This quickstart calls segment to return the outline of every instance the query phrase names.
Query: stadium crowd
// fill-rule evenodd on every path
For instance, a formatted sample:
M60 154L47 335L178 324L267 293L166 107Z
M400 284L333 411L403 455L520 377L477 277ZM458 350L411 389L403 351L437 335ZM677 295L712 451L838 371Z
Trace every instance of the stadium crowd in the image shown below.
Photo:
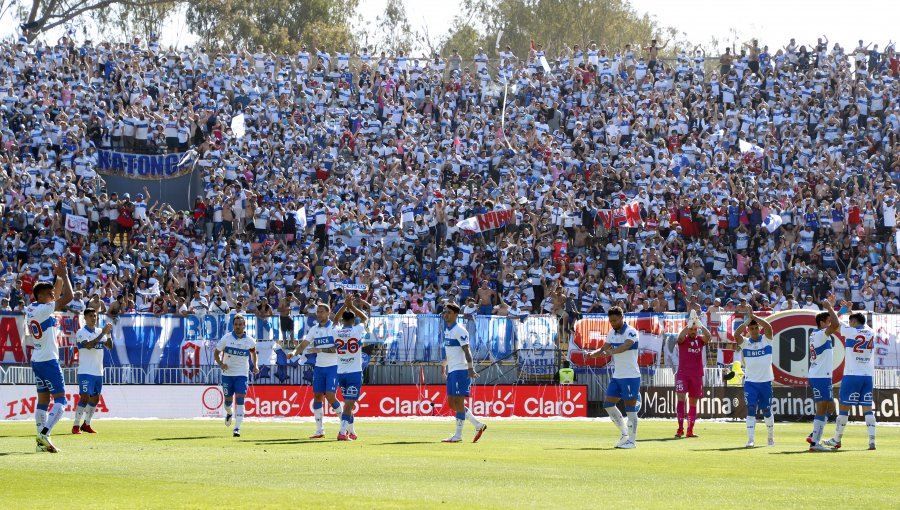
M94 44L63 39L56 44L0 44L2 267L0 294L2 310L23 310L35 282L52 280L52 262L68 251L76 296L73 311L90 305L112 316L124 313L211 313L245 310L264 315L314 314L318 300L339 306L346 283L365 285L372 313L434 313L447 298L465 304L464 313L521 316L543 312L570 318L618 305L627 311L770 310L817 306L830 293L867 311L896 312L900 303L900 270L895 239L900 168L900 83L895 49L866 43L849 50L823 40L805 46L793 41L780 48L750 44L712 59L696 48L662 60L658 42L611 50L593 43L549 56L541 48L478 50L472 63L454 53L425 59L306 47L296 55L232 49L162 49L156 40ZM96 163L100 149L149 153L195 151L204 186L192 211L176 211L145 192L134 196L108 191ZM508 226L474 234L458 227L467 217L507 208L514 210ZM600 212L638 202L643 225L606 228ZM63 229L67 213L89 218L87 238ZM246 133L235 137L230 121L242 112Z

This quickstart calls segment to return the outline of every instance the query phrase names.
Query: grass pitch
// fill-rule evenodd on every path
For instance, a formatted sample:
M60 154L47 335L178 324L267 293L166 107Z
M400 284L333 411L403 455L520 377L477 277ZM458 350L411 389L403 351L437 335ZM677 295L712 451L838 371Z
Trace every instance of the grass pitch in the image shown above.
M234 439L220 421L94 421L97 435L70 436L71 420L64 420L55 428L54 443L63 451L59 454L34 453L33 422L0 423L0 508L247 508L600 508L615 505L625 508L847 508L896 508L897 469L900 464L900 427L878 427L878 451L867 451L865 426L850 424L839 452L807 453L804 439L812 427L807 424L776 424L776 447L742 448L746 440L744 423L697 423L699 438L675 440L672 421L641 421L637 450L613 450L618 434L609 420L575 421L493 420L480 443L443 444L438 442L453 432L453 421L358 420L359 442L335 442L336 423L327 423L328 440L307 440L314 427L310 422L244 422L242 438ZM757 429L757 444L765 444L765 426ZM473 430L467 423L465 436L470 442ZM826 436L833 432L833 424L827 425Z

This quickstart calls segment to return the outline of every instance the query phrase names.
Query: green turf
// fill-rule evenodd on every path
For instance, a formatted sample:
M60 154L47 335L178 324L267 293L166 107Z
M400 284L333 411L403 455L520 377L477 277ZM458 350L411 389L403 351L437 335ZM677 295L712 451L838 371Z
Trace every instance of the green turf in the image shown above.
M843 449L834 453L806 453L804 439L811 427L806 424L777 424L777 447L746 450L744 423L699 423L700 438L673 440L673 422L645 421L640 424L637 450L613 450L618 435L609 421L525 421L493 420L481 443L443 444L438 441L452 433L453 421L359 421L357 426L361 439L355 443L304 439L312 430L312 423L245 422L241 439L233 439L220 421L96 421L97 435L68 436L71 421L62 421L53 437L62 454L34 453L33 424L0 422L0 508L313 508L604 508L614 504L624 508L822 508L842 506L852 496L852 508L896 508L895 479L900 460L900 427L880 427L877 452L866 451L865 427L855 424L848 427ZM757 430L758 443L765 443L765 426ZM329 423L328 432L333 436L337 425ZM467 423L466 436L471 439L472 429Z

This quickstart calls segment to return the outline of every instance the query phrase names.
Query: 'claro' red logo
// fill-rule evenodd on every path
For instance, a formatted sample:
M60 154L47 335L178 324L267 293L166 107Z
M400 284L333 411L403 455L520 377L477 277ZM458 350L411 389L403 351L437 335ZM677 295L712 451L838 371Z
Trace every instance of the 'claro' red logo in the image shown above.
M818 312L810 310L792 310L774 314L766 318L773 327L773 370L775 382L787 386L806 386L807 382L810 359L809 337L811 333L817 329L815 318ZM844 339L837 332L833 337L833 373L832 378L834 383L839 382L842 376L844 367ZM740 325L736 322L735 327Z

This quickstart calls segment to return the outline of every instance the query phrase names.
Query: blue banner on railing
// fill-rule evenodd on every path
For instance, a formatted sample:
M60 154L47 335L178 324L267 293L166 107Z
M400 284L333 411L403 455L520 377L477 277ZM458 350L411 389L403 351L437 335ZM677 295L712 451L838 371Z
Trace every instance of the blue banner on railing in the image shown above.
M219 315L160 316L135 314L122 316L113 322L113 349L106 352L104 362L107 367L127 366L165 368L182 368L186 374L193 373L201 366L214 365L214 351L218 340L232 328L233 316ZM470 333L470 349L476 362L512 361L518 350L520 366L529 374L552 373L555 369L555 355L557 336L556 318L535 315L522 320L494 316L484 316L462 322ZM440 315L393 315L371 317L368 322L369 336L363 343L381 344L381 358L386 363L440 362L444 355L441 343L444 322ZM314 320L303 316L294 317L292 335L282 330L279 316L259 319L251 315L247 317L247 334L256 339L260 365L285 366L292 363L275 341L291 338L299 340ZM21 314L0 316L0 363L28 363L31 348L25 333L24 320ZM72 366L77 362L77 349L74 341L75 333L80 326L79 317L72 314L59 314L61 327L59 338L61 364Z
M518 357L518 362L521 372L532 375L551 375L555 373L557 360L556 354L558 329L558 320L554 317L530 317L525 321L517 321L516 330Z

